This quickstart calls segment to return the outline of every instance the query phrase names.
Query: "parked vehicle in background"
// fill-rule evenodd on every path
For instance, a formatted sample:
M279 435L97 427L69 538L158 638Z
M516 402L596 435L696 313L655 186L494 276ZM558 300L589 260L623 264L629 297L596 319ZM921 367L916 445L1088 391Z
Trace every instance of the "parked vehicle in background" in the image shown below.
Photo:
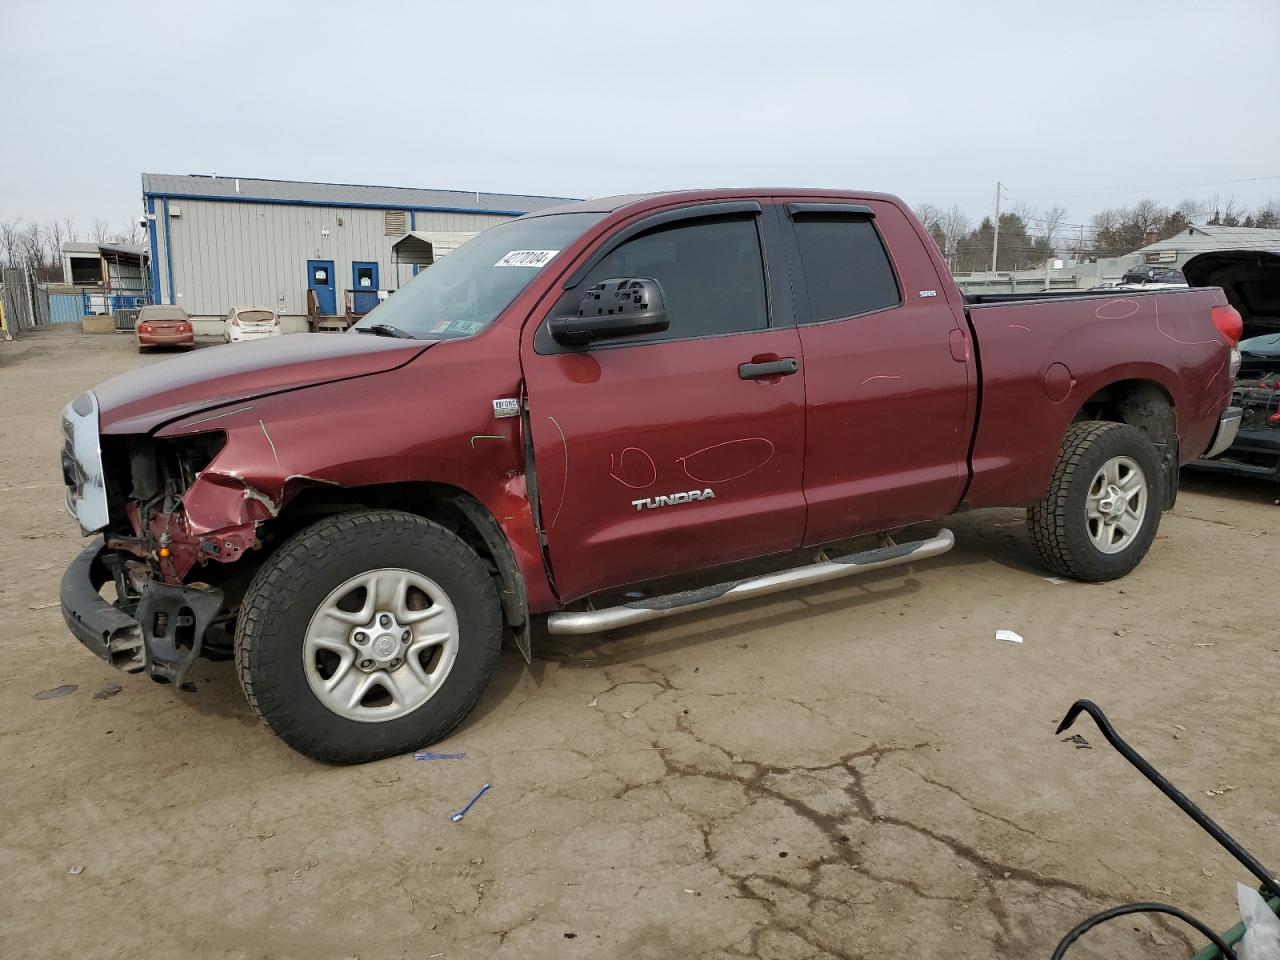
M1280 275L1280 249L1210 251L1196 256L1186 262L1183 270L1192 286L1220 288L1242 317L1243 331L1250 336L1239 343L1240 363L1235 379L1232 404L1243 411L1240 429L1232 445L1217 458L1196 461L1195 468L1280 482L1280 332Z
M136 341L139 351L152 347L171 347L194 348L193 328L189 317L181 307L166 305L147 305L140 308L135 328Z
M1134 285L1157 284L1180 286L1185 286L1187 282L1181 271L1173 267L1150 264L1146 264L1132 268L1124 274L1121 281L1122 285Z
M226 343L233 343L281 336L283 332L281 322L276 313L269 308L258 306L238 306L231 309L225 321L224 339Z
M1050 571L1089 582L1120 578L1141 562L1176 495L1180 464L1226 448L1240 419L1230 402L1230 361L1241 319L1218 289L963 297L925 228L895 196L806 190L719 190L600 199L549 209L493 226L422 273L343 335L302 335L170 362L110 380L72 401L62 414L67 505L92 543L66 571L60 588L64 618L79 640L109 663L178 683L197 656L234 657L247 698L270 728L297 750L325 762L360 762L407 751L445 736L470 711L491 677L505 630L528 659L534 618L555 634L590 634L744 598L936 556L953 546L950 530L899 543L889 533L974 507L1027 506L1031 540ZM879 534L877 546L854 551L846 540Z

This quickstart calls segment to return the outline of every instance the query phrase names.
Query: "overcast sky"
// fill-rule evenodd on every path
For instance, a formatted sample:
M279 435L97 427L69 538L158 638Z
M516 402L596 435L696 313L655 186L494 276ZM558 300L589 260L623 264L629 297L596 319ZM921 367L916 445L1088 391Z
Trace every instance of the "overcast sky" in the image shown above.
M433 187L585 197L664 188L753 185L848 187L896 192L911 202L958 203L975 218L990 210L996 179L1007 183L1010 200L1067 207L1074 223L1103 207L1150 196L1163 201L1230 193L1251 207L1280 194L1280 3L1275 0L1165 0L1158 4L1084 2L803 2L653 2L459 2L155 3L0 0L6 85L0 100L0 217L128 220L141 210L139 175L142 171Z

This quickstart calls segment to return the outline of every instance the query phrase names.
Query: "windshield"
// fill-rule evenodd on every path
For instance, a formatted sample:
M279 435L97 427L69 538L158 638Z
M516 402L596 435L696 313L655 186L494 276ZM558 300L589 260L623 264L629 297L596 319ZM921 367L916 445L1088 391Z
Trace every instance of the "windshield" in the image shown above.
M590 226L603 217L603 213L566 213L509 221L490 228L436 262L366 315L353 329L358 330L387 325L417 338L454 339L473 335L489 326L551 260Z

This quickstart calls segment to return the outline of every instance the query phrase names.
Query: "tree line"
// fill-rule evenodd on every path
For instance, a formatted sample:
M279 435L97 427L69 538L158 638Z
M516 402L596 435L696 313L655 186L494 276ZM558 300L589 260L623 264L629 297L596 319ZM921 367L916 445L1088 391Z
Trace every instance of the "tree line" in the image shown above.
M24 267L31 270L41 280L60 280L62 276L62 246L67 243L84 241L102 244L122 244L141 245L145 239L145 229L134 220L121 227L112 227L106 220L98 218L92 220L87 231L83 233L72 218L31 221L18 217L0 221L0 267Z
M1000 215L997 270L1037 269L1053 256L1092 260L1125 255L1154 242L1168 239L1194 225L1280 228L1280 202L1272 200L1250 211L1234 197L1214 196L1204 200L1188 199L1169 207L1147 198L1127 207L1108 208L1092 216L1087 224L1070 223L1067 209L1057 205L1040 211L1024 203L1016 203ZM956 273L991 270L995 228L991 217L985 217L976 225L956 204L947 209L928 202L917 205L915 211Z

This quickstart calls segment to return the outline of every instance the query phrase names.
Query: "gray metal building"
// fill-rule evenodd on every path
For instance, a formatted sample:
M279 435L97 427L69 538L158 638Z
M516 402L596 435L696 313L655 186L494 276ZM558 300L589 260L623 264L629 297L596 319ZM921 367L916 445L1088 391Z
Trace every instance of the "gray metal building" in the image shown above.
M525 213L567 202L564 198L425 189L144 173L141 178L149 235L152 302L181 305L192 317L221 318L234 305L264 305L288 317L306 317L309 299L325 315L341 314L354 297L360 312L407 281L421 265L395 262L392 246L411 232L428 243L439 234L441 251L453 248L461 237Z

